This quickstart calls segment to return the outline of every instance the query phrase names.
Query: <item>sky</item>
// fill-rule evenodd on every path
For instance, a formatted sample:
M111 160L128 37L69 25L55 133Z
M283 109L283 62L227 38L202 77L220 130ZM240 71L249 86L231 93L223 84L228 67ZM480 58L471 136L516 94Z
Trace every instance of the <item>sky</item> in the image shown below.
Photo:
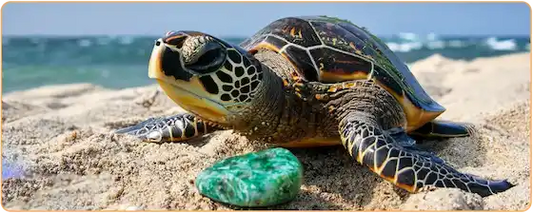
M46 3L7 3L2 8L2 35L160 35L169 30L196 30L219 36L249 36L276 19L288 16L313 15L328 15L350 20L358 25L367 27L373 33L379 35L390 35L402 32L410 32L422 35L433 33L441 35L530 35L530 7L525 3L359 3L355 2L335 3L235 3L211 3L201 2L193 3L177 2L155 3Z

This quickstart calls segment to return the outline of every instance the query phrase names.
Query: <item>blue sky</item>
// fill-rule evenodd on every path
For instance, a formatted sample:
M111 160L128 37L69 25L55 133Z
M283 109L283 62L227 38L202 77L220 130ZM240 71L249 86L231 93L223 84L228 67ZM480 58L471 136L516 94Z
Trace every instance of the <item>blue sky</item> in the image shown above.
M300 15L328 15L350 20L359 25L369 28L371 32L380 35L389 35L401 32L412 32L418 34L434 33L448 35L530 35L530 7L524 3L358 3L354 2L348 3L232 3L182 3L178 2L158 3L136 3L7 3L2 9L2 34L7 35L26 35L30 34L53 35L160 35L169 30L197 30L219 36L249 36L270 22L282 17Z

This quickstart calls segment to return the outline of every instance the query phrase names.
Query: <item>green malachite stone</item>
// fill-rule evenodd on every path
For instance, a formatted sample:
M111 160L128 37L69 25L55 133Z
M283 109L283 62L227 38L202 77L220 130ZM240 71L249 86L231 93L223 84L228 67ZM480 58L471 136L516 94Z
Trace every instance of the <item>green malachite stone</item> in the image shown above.
M270 206L287 202L295 198L299 191L302 181L303 169L301 164L295 156L288 150L281 148L274 148L258 152L228 158L220 161L200 173L196 179L196 186L201 194L210 198L216 201L242 207L263 207Z

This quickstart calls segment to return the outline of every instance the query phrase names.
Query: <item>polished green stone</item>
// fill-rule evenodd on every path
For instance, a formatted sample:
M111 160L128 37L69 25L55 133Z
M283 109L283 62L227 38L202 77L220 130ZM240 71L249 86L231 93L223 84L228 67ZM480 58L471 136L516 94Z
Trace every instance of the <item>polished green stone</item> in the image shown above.
M286 149L280 148L274 148L258 152L228 158L220 161L200 173L196 179L196 186L200 193L216 201L237 206L246 207L265 207L288 202L296 197L302 183L302 177L303 169L301 164L298 160L291 152Z

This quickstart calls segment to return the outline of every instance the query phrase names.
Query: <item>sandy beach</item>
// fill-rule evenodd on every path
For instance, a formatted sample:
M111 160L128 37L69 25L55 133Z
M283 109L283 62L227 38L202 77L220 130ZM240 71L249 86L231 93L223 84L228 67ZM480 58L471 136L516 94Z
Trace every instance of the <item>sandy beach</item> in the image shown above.
M112 90L89 84L55 85L5 94L2 98L2 157L3 161L2 206L9 210L29 209L53 210L231 210L200 195L194 186L195 175L218 160L266 148L266 144L248 142L245 138L230 131L221 131L187 143L150 144L142 142L132 137L112 134L113 130L137 123L150 117L171 115L182 111L159 88L155 85L117 90ZM507 179L516 186L505 192L485 198L456 189L440 189L411 194L395 187L352 160L342 146L314 149L290 149L304 165L304 181L299 196L292 202L277 206L272 209L372 210L524 210L531 205L530 159L531 111L530 53L522 53L489 58L481 58L471 61L453 60L435 55L409 65L422 85L434 99L447 108L441 119L473 123L476 134L472 137L438 141L424 140L421 146L433 152L459 170L489 179Z

